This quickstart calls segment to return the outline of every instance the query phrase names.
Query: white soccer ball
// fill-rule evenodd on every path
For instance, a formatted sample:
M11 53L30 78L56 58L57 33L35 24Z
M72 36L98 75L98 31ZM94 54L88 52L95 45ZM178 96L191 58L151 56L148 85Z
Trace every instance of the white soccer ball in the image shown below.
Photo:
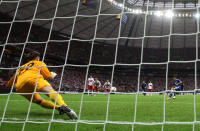
M112 92L116 92L117 91L116 87L111 87L110 91Z

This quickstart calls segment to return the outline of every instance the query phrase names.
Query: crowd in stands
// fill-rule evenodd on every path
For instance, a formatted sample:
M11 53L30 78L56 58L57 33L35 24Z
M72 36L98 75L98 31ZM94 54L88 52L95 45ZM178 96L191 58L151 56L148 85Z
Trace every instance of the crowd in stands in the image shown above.
M46 46L49 34L49 30L39 27L33 25L32 29L29 36L29 43L26 44L24 53L22 59L22 65L25 61L25 58L27 53L34 50L41 52L42 57L44 52L45 53L44 62L48 65L64 65L65 63L66 54L68 55L67 60L67 64L82 65L87 65L90 60L90 54L92 54L91 63L94 64L113 64L115 61L116 43L107 44L103 41L95 41L94 43L92 52L91 53L92 42L74 41L70 41L70 43L67 41L57 42L49 42L47 47ZM130 73L124 72L123 75L114 73L113 78L113 86L117 88L117 91L124 92L135 92L139 89L141 89L140 84L144 81L148 82L152 80L153 86L153 92L161 91L165 90L166 86L166 80L165 75L160 76L155 72L150 72L153 76L149 76L147 72L145 77L141 76L138 84L138 76ZM85 82L87 81L86 74L86 70L77 70L76 68L66 69L65 70L61 78L62 71L61 67L52 69L58 74L54 80L50 82L56 90L69 91L83 91L86 86ZM116 60L117 63L132 64L139 64L141 61L141 47L130 46L119 43ZM6 45L4 50L0 49L1 52L4 51L3 57L0 63L0 67L8 68L17 67L19 63L24 44L16 46L12 45ZM190 71L192 67L194 70L194 65L188 64L180 64L182 65L174 64L169 63L169 67L179 72L185 72L185 74L178 74L182 80L184 84L184 90L193 90L195 87L195 83L194 76L186 75L191 73ZM168 49L158 49L144 48L143 62L166 62L168 59ZM186 48L179 49L173 48L175 49L171 49L171 60L194 60L196 56L194 50L196 48L187 49L189 55L184 54ZM27 29L25 32L20 26L14 25L16 31L12 31L9 37L8 43L24 43L27 33ZM111 81L111 72L109 75L100 71L98 72L90 72L94 78L98 78L103 86L107 79ZM10 69L9 71L0 70L0 88L3 88L3 83L5 83L14 72L15 70ZM0 24L1 29L0 32L0 44L4 44L6 40L8 32L10 26L8 25L5 26ZM167 88L172 88L174 82L172 76L169 77ZM52 32L53 36L50 38L56 39L60 39L61 36L57 36L58 32ZM102 87L99 91L105 91ZM198 80L197 85L200 85L199 79ZM68 38L63 39L68 40ZM67 49L69 51L67 54ZM46 52L44 50L47 49Z
M50 81L50 82L55 89L58 90L60 89L62 91L69 91L82 92L84 89L84 87L88 87L85 84L86 81L87 83L86 72L82 70L72 69L65 69L62 78L62 82L61 79L62 70L60 67L59 69L55 68L51 70L54 71L58 73L57 77L54 80ZM135 92L138 90L138 85L139 87L140 92L141 90L141 85L142 81L144 81L148 83L150 80L153 84L153 92L155 92L164 91L166 88L166 80L165 76L159 77L158 76L140 77L140 81L139 86L138 83L138 76L130 76L124 75L122 76L118 75L114 75L113 78L113 86L117 88L117 91L122 92ZM184 90L194 90L195 88L195 82L194 77L181 77L180 79L183 81L184 85ZM102 85L107 81L105 80L110 80L111 82L111 75L109 76L102 73L92 73L92 76L99 79ZM168 80L167 85L168 83L167 89L170 90L174 83L173 77L169 77ZM102 86L99 90L101 92L105 91L104 90ZM200 84L200 82L198 79L197 83Z
M50 67L50 70L55 72L59 75L56 76L54 80L50 81L53 87L57 90L65 91L69 91L82 92L86 86L85 82L87 82L86 74L86 70L79 70L76 68L65 69L62 76L62 68L55 68L51 69ZM122 92L135 92L138 90L138 86L139 86L139 90L141 90L141 85L142 81L148 82L147 83L152 80L153 86L153 91L155 92L164 91L166 88L166 80L165 76L154 76L144 76L146 77L141 76L139 84L138 83L138 76L133 76L129 74L124 73L126 74L121 75L117 74L114 73L113 78L113 83L112 85L117 88L117 91ZM194 76L183 76L185 77L180 77L184 84L184 90L191 90L195 89L195 81ZM0 88L3 88L3 84L14 74L15 70L5 71L1 70L0 73ZM98 72L91 72L92 76L99 79L102 85L107 81L105 80L110 80L111 82L111 74L107 75L102 72L96 73ZM174 82L173 77L169 77L168 80L167 85L168 83L167 87L168 91L172 87ZM197 77L197 85L200 85L200 81ZM101 87L99 91L104 91L103 87Z

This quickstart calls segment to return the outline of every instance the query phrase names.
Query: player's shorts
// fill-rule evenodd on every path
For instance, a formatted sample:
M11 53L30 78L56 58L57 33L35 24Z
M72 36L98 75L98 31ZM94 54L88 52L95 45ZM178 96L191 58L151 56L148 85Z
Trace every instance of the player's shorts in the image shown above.
M142 91L145 92L147 91L147 88L142 88Z
M88 85L88 90L93 90L93 86L92 85Z
M16 88L16 92L23 93L30 93L35 92L33 91L39 92L45 87L47 86L51 86L46 80L42 79L38 79L38 82L32 81L32 80L25 82L20 83L15 86L17 86ZM36 87L36 91L35 89ZM20 86L21 85L23 86Z
M98 87L95 87L94 85L94 91L98 91Z
M109 88L105 88L105 92L110 92L110 89Z
M152 92L152 89L148 89L148 92Z
M41 91L44 87L51 86L46 80L42 79L38 79L37 86L36 86L36 82L34 81L28 81L24 83L23 82L23 86L21 88L20 85L17 85L16 92L19 93L33 93L34 91L38 92L42 92ZM39 100L41 96L40 97L39 93L34 93L33 100L31 101L36 102L38 101L36 100ZM29 100L31 100L32 94L20 94L25 97ZM36 91L35 88L35 86L36 87Z

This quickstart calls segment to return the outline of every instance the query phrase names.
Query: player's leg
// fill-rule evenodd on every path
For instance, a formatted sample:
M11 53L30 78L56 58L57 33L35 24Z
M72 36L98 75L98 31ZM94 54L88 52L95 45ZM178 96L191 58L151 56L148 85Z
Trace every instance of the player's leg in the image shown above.
M171 98L173 94L171 93L173 93L173 89L171 89L170 94L168 100L171 99Z
M65 113L72 119L77 119L77 116L75 112L69 108L65 102L64 101L61 95L55 91L52 87L46 80L42 79L38 79L37 87L36 91L38 92L42 92L47 93L47 95L50 99L58 104L58 106L57 110L58 110L60 114L64 114Z
M67 103L66 105L61 95L54 90L51 86L47 86L43 88L42 87L41 91L49 94L46 95L50 98L50 99L58 104L58 106L57 110L59 111L60 115L64 114L65 113L72 119L77 119L77 116L75 112L67 106Z
M148 89L146 89L146 94L148 97L149 94Z
M92 92L93 97L95 94L95 87L94 85Z
M181 86L180 85L176 87L175 90L176 91L180 91L181 90ZM176 92L174 92L174 97L173 97L175 100L176 96Z
M183 84L181 87L181 91L183 91ZM184 95L184 92L180 93L183 95Z
M95 87L93 87L92 94L92 96L95 96Z
M176 97L176 92L174 92L174 96L173 99L177 98ZM176 90L175 89L175 91L176 91Z
M57 101L55 102L59 105L57 106L63 106L61 105L67 106L64 101L61 95L55 91L52 87L46 80L42 79L38 79L38 81L36 91L38 92L42 92L47 93L47 95L53 102Z
M89 85L88 86L88 97L91 92L91 97L93 94L93 86Z
M91 89L90 85L88 85L88 95L89 97L89 93Z
M35 82L30 81L26 81L25 83L24 80L22 85L22 83L18 83L17 87L20 87L16 89L16 92L19 93L33 93L31 94L20 94L30 101L32 100L32 102L40 105L45 108L53 109L54 107L57 108L58 108L55 104L50 101L47 101L41 97L38 93L34 93L35 88L35 84L32 84ZM20 86L23 85L22 87Z
M147 92L147 88L144 88L144 92ZM146 93L144 93L144 96L146 96Z
M43 92L48 93L47 95L51 100L55 102L56 100L57 105L61 106L65 105L63 106L67 106L67 105L64 101L61 95L54 90L51 86L47 86L43 88L39 91Z
M93 96L96 96L96 86L93 91Z
M177 86L176 88L175 86L175 91L179 91L179 86ZM174 96L173 99L177 98L176 97L176 92L174 92Z
M95 97L98 90L98 87L94 87L94 95Z
M93 89L94 91L94 86L91 86L91 95L92 97L94 93Z
M150 94L152 97L152 89L149 89Z
M108 94L108 90L109 89L105 88L105 96L109 95Z
M35 89L36 84L35 86L34 82L36 81L32 81L28 80L30 81L25 81L19 82L19 80L16 86L19 88L16 88L16 92L18 93L22 93L21 95L23 96L30 101L32 100L32 102L40 105L45 108L53 109L54 107L57 108L59 107L57 106L53 103L50 101L48 101L41 97L40 94L36 93L34 93ZM24 93L33 93L31 94L22 94ZM22 85L24 86L21 86Z
M31 98L32 100L32 102L38 104L43 107L45 108L52 109L55 107L57 109L60 107L56 105L50 101L46 100L39 95L41 94L36 93L34 94L33 94L33 99L32 96L32 95L29 94L27 95L21 95L23 96L30 101L31 101Z

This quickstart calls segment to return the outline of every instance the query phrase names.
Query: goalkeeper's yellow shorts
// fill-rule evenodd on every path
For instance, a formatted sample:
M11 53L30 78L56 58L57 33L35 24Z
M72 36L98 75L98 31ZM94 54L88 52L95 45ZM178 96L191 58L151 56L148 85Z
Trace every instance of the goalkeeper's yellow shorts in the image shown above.
M21 86L18 84L16 86L16 92L19 93L33 93L34 91L38 92L42 92L41 91L44 87L51 86L46 80L42 79L38 79L37 85L36 82L32 81L27 81L26 83L22 83L20 84L24 86L19 87ZM33 100L33 102L37 102L41 97L38 93L34 93ZM31 100L32 96L32 94L20 94L25 97L29 100ZM35 89L36 87L36 91Z
M40 92L44 87L49 86L51 86L48 81L47 81L43 79L38 79L38 82L36 82L37 80L21 81L20 83L20 80L17 80L16 88L16 92L21 93L30 93L35 92L33 91Z

